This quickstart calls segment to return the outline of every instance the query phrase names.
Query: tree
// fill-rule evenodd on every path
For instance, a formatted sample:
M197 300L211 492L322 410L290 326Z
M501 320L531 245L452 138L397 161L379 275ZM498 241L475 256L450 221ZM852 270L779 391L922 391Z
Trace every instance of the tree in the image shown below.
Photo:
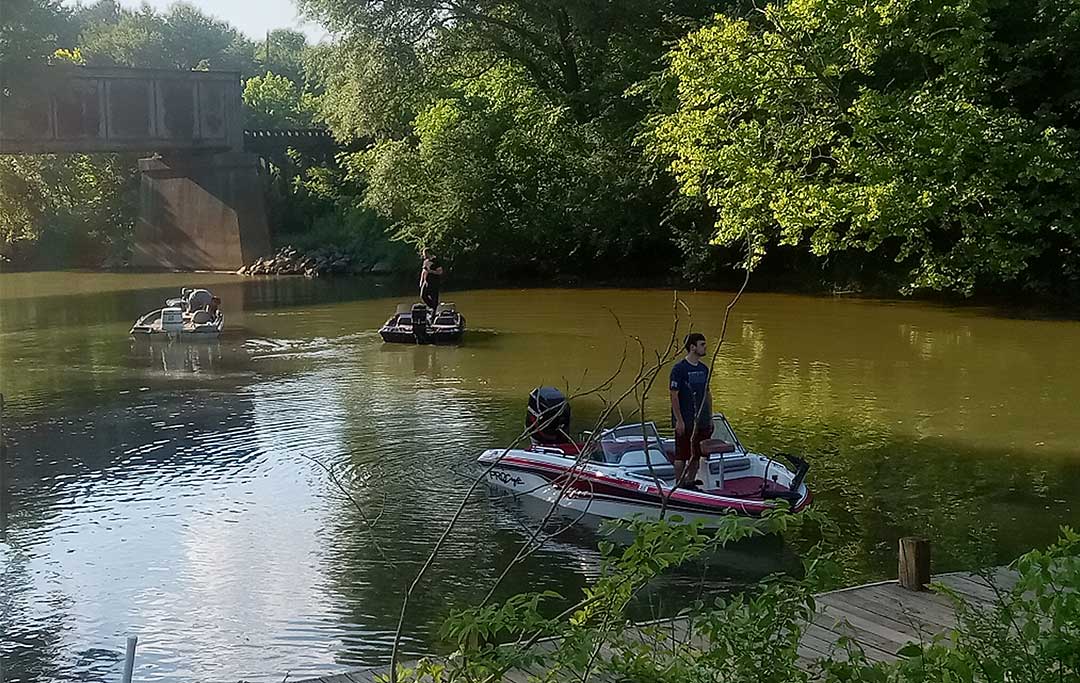
M353 170L367 181L366 203L395 222L398 238L414 244L437 245L442 253L497 272L555 273L587 268L592 273L612 273L629 263L648 265L666 239L641 187L648 183L625 151L613 146L600 122L578 123L568 108L552 105L521 70L509 65L494 69L425 106L413 120L413 135L399 140L385 140L354 159Z
M266 38L255 47L254 57L264 70L284 76L299 85L307 85L307 70L305 66L305 58L309 47L306 36L301 32L290 29L276 29L267 33Z
M305 1L303 6L343 34L339 46L319 57L326 88L321 114L341 139L374 137L377 147L351 161L354 176L368 182L367 203L395 222L399 239L438 245L443 254L461 254L503 271L570 271L588 268L591 275L627 270L655 273L670 266L671 242L662 223L669 185L642 164L631 133L645 115L641 100L624 97L626 88L651 70L666 41L682 33L684 23L710 13L713 3L683 1L622 3L619 8L589 0L553 4L519 0L489 3L467 0L434 4L420 0L392 3Z
M276 128L307 127L311 126L315 108L315 103L309 94L301 92L295 83L287 77L268 72L263 75L250 78L246 81L242 96L246 111L246 125L255 128Z
M431 76L423 64L423 55L410 45L390 44L361 36L352 36L331 47L320 46L308 52L308 69L323 92L319 99L320 117L329 124L339 139L351 141L366 138L386 138L399 139L409 134L415 113L430 100L430 94L434 89Z
M98 265L108 258L126 253L134 227L134 193L137 186L137 175L132 159L125 155L68 155L0 156L0 254L11 260L46 265Z
M1061 32L1041 15L1077 17L1066 0L1041 0L1035 14L1023 20L1031 31L1018 43L1003 45L985 4L965 0L896 2L853 9L843 0L782 0L744 18L719 16L712 25L687 35L670 54L666 75L653 88L661 107L644 139L652 156L674 175L685 195L703 200L716 211L714 240L723 244L753 239L753 262L772 245L796 245L822 257L848 250L883 251L910 268L909 287L973 292L979 284L1014 281L1041 288L1076 287L1080 279L1080 225L1076 220L1080 191L1073 169L1078 158L1077 133L1062 115L1050 115L1040 106L1017 108L1013 90L1028 54L1046 49L1047 31Z
M70 47L75 33L71 18L71 13L60 0L4 0L0 13L0 68L13 69L25 64L42 64L57 48Z
M579 118L595 115L610 96L620 97L626 86L652 69L653 60L663 52L663 43L682 35L686 22L710 15L720 4L703 0L629 0L615 4L593 0L564 0L556 3L543 0L405 0L390 3L373 0L299 0L301 8L349 38L365 40L377 39L384 44L410 46L436 56L443 67L450 67L453 78L465 73L453 71L455 64L472 69L503 60L520 69L541 92L571 106Z
M190 4L180 2L173 5L163 15L147 5L137 10L116 9L110 0L104 1L89 10L91 19L84 28L81 39L82 47L91 65L117 65L144 68L157 68L239 70L244 75L255 74L254 45L234 28L226 23L212 18Z

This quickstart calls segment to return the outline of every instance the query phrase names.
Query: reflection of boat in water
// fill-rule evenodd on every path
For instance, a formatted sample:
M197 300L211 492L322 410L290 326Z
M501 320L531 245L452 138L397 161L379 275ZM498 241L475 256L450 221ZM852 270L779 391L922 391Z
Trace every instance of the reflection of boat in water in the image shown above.
M505 528L530 537L535 526L548 517L540 535L546 552L558 554L567 560L585 577L593 580L601 574L602 558L597 549L599 541L608 541L623 549L634 542L634 531L624 526L611 524L609 520L590 515L577 515L561 511L549 519L550 504L532 496L503 495L495 495L496 506L507 516L501 523ZM715 547L703 554L672 569L664 581L671 585L693 584L705 579L711 590L720 592L753 584L772 574L781 573L797 575L803 571L802 563L796 551L780 535L768 534L749 538Z
M661 438L654 423L624 425L603 431L591 444L574 442L568 439L570 412L566 399L557 389L542 387L531 393L526 423L533 430L532 443L527 449L488 449L477 460L488 469L489 484L517 495L535 497L570 514L587 515L603 519L657 518L663 509L668 516L679 515L687 521L699 521L706 527L716 527L727 514L758 516L785 503L795 512L807 507L813 497L803 481L809 466L803 459L786 455L794 467L794 471L777 461L746 450L723 415L713 416L713 437L705 442L698 477L704 484L700 490L673 487L674 469L669 457L674 451L674 440Z
M201 343L194 344L182 343L175 339L162 336L153 336L148 338L148 342L133 342L132 349L137 355L149 360L151 366L161 370L166 374L175 376L215 374L221 371L220 367L223 355L221 342L215 338L208 338Z
M223 330L224 316L219 307L220 300L205 289L197 289L183 288L180 297L168 299L165 306L145 314L134 324L130 331L132 336L150 336L179 337L195 339L210 339L217 338Z
M456 309L454 303L440 303L434 316L429 321L429 309L424 303L398 305L395 313L378 331L385 342L416 344L455 343L461 341L465 328L465 318Z

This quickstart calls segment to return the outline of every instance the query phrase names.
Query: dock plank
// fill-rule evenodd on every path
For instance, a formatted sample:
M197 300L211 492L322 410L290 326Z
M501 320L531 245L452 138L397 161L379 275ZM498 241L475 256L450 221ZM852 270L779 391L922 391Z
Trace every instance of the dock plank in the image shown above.
M859 643L866 643L889 654L893 654L913 639L908 635L881 626L875 622L861 618L855 615L829 611L833 608L825 608L814 623L835 633L839 636L845 636Z
M906 623L871 612L851 603L844 602L832 604L820 604L819 609L823 618L831 618L837 621L843 620L848 622L858 630L872 633L884 639L904 644L918 638L919 632Z

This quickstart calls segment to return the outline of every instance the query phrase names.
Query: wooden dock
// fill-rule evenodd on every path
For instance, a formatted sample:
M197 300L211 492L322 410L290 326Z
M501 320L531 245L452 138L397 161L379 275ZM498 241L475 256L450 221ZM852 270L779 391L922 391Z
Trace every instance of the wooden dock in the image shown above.
M798 653L802 668L812 669L815 660L838 653L837 644L841 637L849 638L859 645L870 661L892 661L898 658L897 652L908 643L924 641L957 625L952 600L933 592L904 588L898 580L872 583L824 593L815 597L818 614L802 635ZM988 579L968 571L934 575L933 581L948 587L974 606L991 605L996 597L995 589L1008 592L1016 582L1015 572L997 568ZM383 666L305 680L296 683L374 683L378 680L387 680L389 668ZM684 618L664 621L672 628L650 629L650 640L660 630L669 633L658 647L677 647L688 632ZM901 579L916 587L926 584L928 575L928 560L922 577L907 579L901 563ZM513 671L507 674L504 680L525 683L530 675L542 673ZM701 646L690 637L690 645ZM550 644L539 643L540 648Z

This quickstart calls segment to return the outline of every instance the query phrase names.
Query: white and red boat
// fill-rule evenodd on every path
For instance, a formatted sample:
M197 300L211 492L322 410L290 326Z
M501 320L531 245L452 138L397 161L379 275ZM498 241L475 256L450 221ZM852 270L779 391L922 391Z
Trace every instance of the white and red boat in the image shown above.
M531 393L526 423L534 431L530 447L519 449L488 449L478 459L492 486L518 496L529 496L559 507L565 515L587 515L603 519L658 518L663 510L666 516L680 515L686 522L699 521L706 527L715 527L727 514L757 516L784 503L796 513L809 505L813 497L803 480L810 466L800 457L783 455L793 469L776 460L746 450L723 415L713 415L713 435L702 444L708 458L701 458L697 489L673 488L674 470L670 458L674 451L674 440L661 437L654 423L623 425L603 432L592 440L574 441L568 438L570 410L559 390L543 387Z

